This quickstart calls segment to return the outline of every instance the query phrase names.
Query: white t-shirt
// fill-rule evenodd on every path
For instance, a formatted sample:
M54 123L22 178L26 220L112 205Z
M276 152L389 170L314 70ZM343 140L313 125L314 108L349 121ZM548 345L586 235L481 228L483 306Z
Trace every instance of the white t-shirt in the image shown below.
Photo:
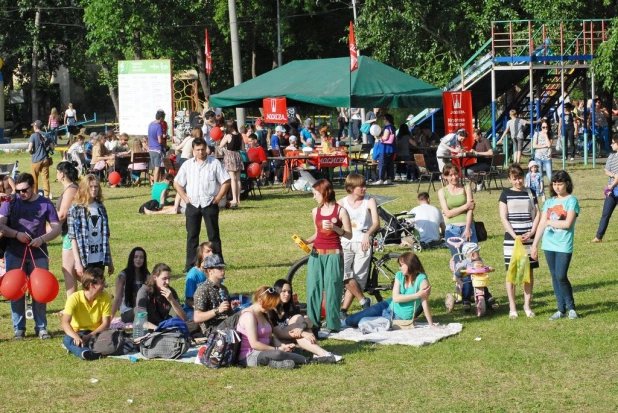
M444 222L443 216L437 208L429 204L422 204L408 211L411 214L415 214L415 224L416 228L419 232L421 238L420 242L428 243L434 241L438 241L441 239L440 232L440 224Z
M348 197L344 198L342 203L349 215L351 223L352 237L350 240L344 238L340 239L342 243L349 242L362 242L365 235L365 231L372 225L371 215L368 209L369 198L365 196L361 204L358 208L352 208L348 202Z
M72 154L77 154L84 153L84 149L83 145L79 142L76 142L72 144L68 151L69 154L74 155Z
M88 222L89 231L88 236L89 253L88 256L88 263L96 263L104 261L103 250L102 220L98 210L99 204L96 201L88 206L89 211Z

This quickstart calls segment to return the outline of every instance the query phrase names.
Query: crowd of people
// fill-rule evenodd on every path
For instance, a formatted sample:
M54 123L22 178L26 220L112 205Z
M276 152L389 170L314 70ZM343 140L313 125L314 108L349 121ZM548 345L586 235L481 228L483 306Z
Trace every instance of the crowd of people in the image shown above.
M177 191L173 214L183 205L186 223L185 289L183 298L170 286L171 268L164 263L157 263L150 272L145 248L138 246L131 250L125 268L116 275L114 296L106 292L105 270L110 277L115 275L109 220L99 176L91 173L81 177L74 162L64 161L56 166L56 178L63 188L55 204L38 192L35 174L23 173L13 179L3 179L3 192L14 197L0 206L0 231L6 240L5 269L23 268L28 275L36 268L48 268L48 243L60 235L62 240L62 268L67 299L62 315L63 344L72 354L89 361L99 357L87 345L92 336L108 328L115 317L124 323L132 323L139 313L146 313L146 328L153 329L172 316L187 322L195 334L207 335L239 311L237 330L241 336L240 365L288 368L311 362L332 363L343 359L318 345L320 328L334 333L344 328L357 327L364 317L384 317L390 320L413 320L423 315L431 328L435 328L429 304L431 284L418 254L407 252L398 257L399 271L395 276L391 298L374 304L364 293L369 274L372 238L381 227L376 200L368 195L366 177L350 172L344 184L346 195L337 200L332 182L321 178L311 187L316 206L312 211L313 233L301 239L312 248L308 263L306 316L293 300L292 285L283 279L255 289L251 306L233 298L223 283L226 267L219 229L219 202L232 190L232 209L238 205L238 174L243 166L238 151L247 146L263 154L265 145L312 144L316 138L309 118L295 137L282 128L273 135L257 121L255 132L239 129L234 121L226 121L214 113L204 113L204 128L195 128L179 146L181 165L175 177L157 170L165 143L163 128L165 114L160 111L150 126L148 140L135 139L134 147L149 151L154 178L152 199L164 206L170 185ZM558 309L549 319L578 318L568 272L573 250L573 234L580 206L573 192L573 183L567 171L551 171L551 160L539 171L544 149L552 140L542 132L546 122L541 120L541 132L535 139L536 157L528 165L528 173L516 162L507 169L511 187L502 191L497 212L504 228L504 264L508 270L516 239L521 241L529 256L529 277L523 285L525 317L535 317L532 301L535 268L539 268L539 251L542 247L552 279ZM418 193L418 206L411 209L422 244L429 246L455 236L464 240L464 260L458 268L481 261L474 217L475 205L473 186L462 181L460 167L445 162L440 170L446 185L437 192L439 208L431 205L428 192ZM609 157L605 170L608 181L604 210L595 241L600 243L618 198L618 160L615 153ZM128 150L128 136L112 137L91 135L91 164L110 161L105 157ZM396 133L392 115L383 113L384 128L377 141L395 148L400 135L408 147L413 140L406 123ZM15 340L26 336L25 297L10 302ZM36 336L49 339L45 304L32 300ZM465 311L470 311L474 298L468 274L455 273ZM30 142L38 173L45 165L46 143L35 136ZM468 133L458 131L439 140L439 149L452 152ZM506 281L510 318L518 318L515 283ZM382 153L379 177L388 180L396 173L386 151ZM479 130L473 130L476 153L491 155L491 149ZM77 153L87 153L84 134L79 134L71 148ZM214 127L225 127L222 140L215 142L208 136ZM543 170L548 174L549 197L544 199ZM201 221L205 223L208 241L200 243ZM490 309L496 302L487 288L484 297ZM347 314L355 299L362 310L355 314ZM218 147L224 152L222 163L213 156ZM449 244L451 255L461 257L460 250ZM618 137L612 138L612 149L618 149ZM35 134L41 127L39 120L33 124ZM308 352L313 356L305 357L298 349ZM327 316L322 321L322 302ZM473 175L478 168L465 173Z

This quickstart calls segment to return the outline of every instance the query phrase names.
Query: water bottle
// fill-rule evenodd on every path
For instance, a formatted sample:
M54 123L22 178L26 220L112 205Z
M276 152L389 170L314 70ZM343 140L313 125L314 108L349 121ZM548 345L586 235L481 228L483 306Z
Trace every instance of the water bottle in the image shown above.
M228 300L228 299L226 291L222 288L219 289L220 297L223 303L224 302Z
M14 165L13 172L13 178L15 181L18 175L19 175L19 171L18 166L19 162L20 161L16 160Z
M141 337L145 335L145 324L147 320L147 312L141 312L136 315L133 325L133 338L136 339Z

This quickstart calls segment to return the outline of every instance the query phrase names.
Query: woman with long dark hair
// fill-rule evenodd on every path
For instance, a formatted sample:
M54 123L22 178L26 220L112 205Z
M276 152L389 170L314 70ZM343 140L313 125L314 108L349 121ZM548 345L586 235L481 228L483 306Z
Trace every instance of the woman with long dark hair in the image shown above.
M162 262L154 266L151 276L146 281L144 285L139 289L136 299L136 306L134 310L135 315L143 312L147 312L147 321L144 326L148 329L154 329L163 321L172 317L169 312L173 309L178 317L187 322L186 315L180 303L175 289L170 286L171 268Z
M130 252L127 265L118 275L115 287L115 295L112 307L112 318L114 318L119 309L122 322L127 323L133 322L135 316L134 311L137 293L147 280L150 274L147 264L147 255L145 250L140 247L135 247Z
M241 184L240 175L243 168L242 158L239 151L242 149L243 141L242 137L238 130L236 122L232 120L227 121L225 135L219 144L219 148L224 149L224 156L223 163L231 178L231 188L232 194L231 209L237 209L238 207L241 188Z
M335 362L342 360L342 357L329 352L318 345L317 340L311 329L313 325L309 317L301 315L299 306L294 303L292 287L290 283L284 279L279 279L274 283L273 288L279 295L279 302L275 308L268 312L268 317L273 327L274 335L283 342L296 342L298 346L307 351L314 354L314 360L324 362L328 361Z
M57 181L63 185L63 191L57 200L56 205L59 220L62 225L62 270L65 282L67 297L70 297L77 289L77 284L75 270L75 261L72 250L71 242L68 235L68 226L67 221L68 213L78 189L77 181L78 179L78 172L74 165L70 162L64 161L57 164Z

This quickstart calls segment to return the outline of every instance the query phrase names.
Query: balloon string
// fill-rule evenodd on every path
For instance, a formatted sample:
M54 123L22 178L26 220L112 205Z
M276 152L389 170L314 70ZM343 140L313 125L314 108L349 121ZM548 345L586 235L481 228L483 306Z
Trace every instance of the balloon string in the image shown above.
M42 243L40 247L38 247L41 253L50 261L50 259L49 255L45 253L45 252L42 248ZM27 233L25 233L29 238L32 242L33 238ZM34 263L34 259L32 255L32 253L30 250L31 257ZM31 249L31 248L28 244L27 249ZM25 256L24 259L25 261ZM23 267L23 262L22 265ZM42 242L42 239L41 240ZM36 266L35 267L36 269Z
M22 260L21 269L23 270L26 258L27 252L29 248L29 247L30 246L26 245L23 258Z
M32 263L35 269L37 268L34 257L33 258L32 248L28 247L27 249L30 253L31 259L32 259Z

